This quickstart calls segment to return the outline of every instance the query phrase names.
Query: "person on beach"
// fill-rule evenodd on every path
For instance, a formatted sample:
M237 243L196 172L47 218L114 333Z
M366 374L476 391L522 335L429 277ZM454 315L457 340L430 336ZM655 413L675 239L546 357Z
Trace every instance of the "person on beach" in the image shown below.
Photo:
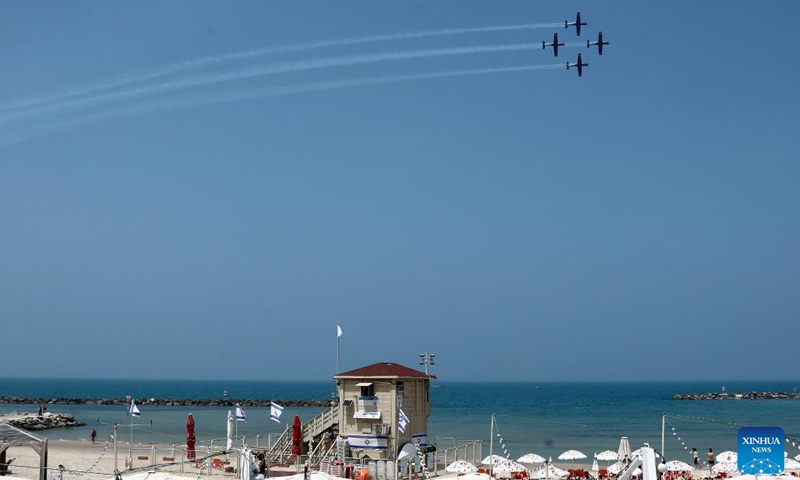
M39 403L37 416L40 417L42 417L43 413L42 409L42 405L40 404Z
M95 428L92 428L91 431L90 436L91 434L91 441L94 445L96 442L96 437L97 433Z
M696 449L697 448L692 448L692 456L694 461L694 465L695 467L699 467L699 454Z
M713 467L713 466L715 462L715 456L713 452L712 448L709 448L707 455L708 463L709 468Z

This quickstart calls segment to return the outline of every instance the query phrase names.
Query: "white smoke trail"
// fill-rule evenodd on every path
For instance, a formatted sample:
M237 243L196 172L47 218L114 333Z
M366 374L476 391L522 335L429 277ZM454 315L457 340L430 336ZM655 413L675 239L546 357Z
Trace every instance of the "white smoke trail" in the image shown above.
M25 100L15 103L0 106L0 113L47 104L155 79L189 70L224 62L248 59L255 57L317 49L399 40L408 40L429 37L498 32L528 29L553 28L560 26L560 22L550 23L526 24L444 29L364 36L325 41L292 44L198 58L161 67L152 71L125 75L91 86L76 89L58 94Z
M508 45L496 45L420 50L332 57L283 63L270 66L259 66L226 73L211 74L126 90L97 95L29 109L0 116L0 124L19 118L71 108L79 108L187 88L240 80L282 73L289 73L307 70L389 61L426 58L442 56L514 51L539 48L539 44L510 44Z
M464 70L447 71L418 74L411 74L351 79L277 87L220 92L216 94L211 93L180 99L142 104L136 106L82 117L76 120L57 122L50 125L0 137L0 147L16 144L38 137L107 120L140 114L144 114L162 110L202 106L212 104L238 101L336 89L381 84L464 76L560 69L564 66L560 64L546 64Z

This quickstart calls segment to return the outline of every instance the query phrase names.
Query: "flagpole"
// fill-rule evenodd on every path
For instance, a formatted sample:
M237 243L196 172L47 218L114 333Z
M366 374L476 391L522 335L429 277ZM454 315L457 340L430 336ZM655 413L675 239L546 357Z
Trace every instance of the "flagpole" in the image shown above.
M339 322L337 322L337 349L336 368L336 372L337 376L340 371L340 338L342 334L342 331Z

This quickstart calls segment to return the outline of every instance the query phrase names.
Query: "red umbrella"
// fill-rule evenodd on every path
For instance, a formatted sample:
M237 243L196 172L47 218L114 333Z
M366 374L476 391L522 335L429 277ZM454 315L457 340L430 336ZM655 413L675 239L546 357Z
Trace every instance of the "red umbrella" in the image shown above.
M292 444L292 449L291 451L292 455L301 455L301 446L300 448L301 440L301 431L302 425L299 416L295 416L293 425Z
M195 437L194 420L193 415L189 412L187 420L187 459L193 460L196 459L195 444L196 440Z

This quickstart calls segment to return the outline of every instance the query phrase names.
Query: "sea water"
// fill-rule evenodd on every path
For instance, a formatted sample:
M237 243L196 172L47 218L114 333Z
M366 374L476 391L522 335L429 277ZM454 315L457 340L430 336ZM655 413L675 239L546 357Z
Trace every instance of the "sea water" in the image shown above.
M593 454L605 450L617 451L621 436L628 436L633 450L646 442L661 451L662 419L666 428L664 446L667 458L691 462L691 447L705 453L711 447L716 452L736 450L738 429L744 426L779 426L791 440L800 437L800 400L673 400L675 394L718 392L724 387L728 393L757 391L793 392L800 382L742 381L721 383L705 382L578 383L549 383L437 382L429 389L432 411L428 425L428 440L440 449L470 440L483 440L483 456L488 455L491 440L493 451L516 459L526 453L535 453L556 460L561 452L572 449L582 451L590 458L582 463L590 463ZM296 382L242 381L189 381L0 379L0 396L91 398L124 399L127 394L137 398L223 399L320 400L329 400L335 388L334 381ZM120 439L136 443L185 444L187 413L193 413L198 444L222 444L226 436L228 407L181 406L177 407L139 405L141 417L128 417L125 406L51 405L48 411L70 413L86 426L42 431L37 433L52 439L88 439L91 427L98 429L98 442L109 438L116 422ZM277 437L297 415L305 423L324 409L319 407L286 407L279 423L271 421L269 407L247 407L245 422L235 422L236 433L249 445L266 445L268 436ZM36 405L1 404L0 414L36 410ZM800 453L789 441L787 449L791 457Z

